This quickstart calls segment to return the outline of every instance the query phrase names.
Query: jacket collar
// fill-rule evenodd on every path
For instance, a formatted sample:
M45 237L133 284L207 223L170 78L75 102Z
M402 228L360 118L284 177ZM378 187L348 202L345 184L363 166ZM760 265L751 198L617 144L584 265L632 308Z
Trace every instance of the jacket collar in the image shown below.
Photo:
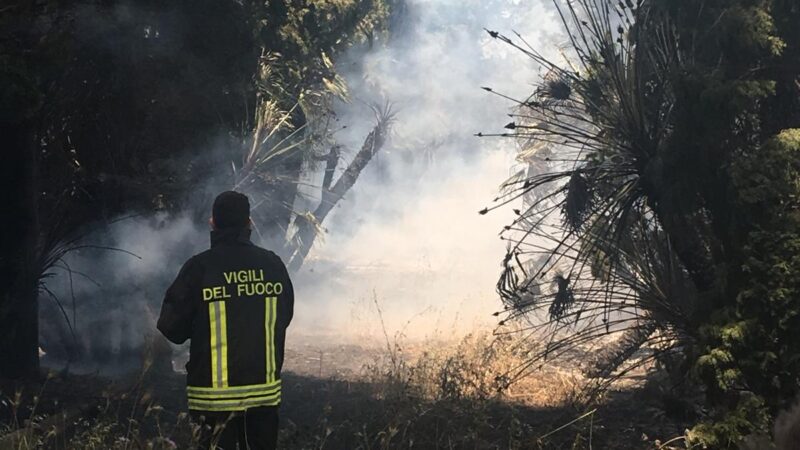
M252 242L250 241L251 231L249 228L235 228L231 229L226 229L212 230L210 233L210 239L212 248L218 245L226 245L241 244L252 245Z

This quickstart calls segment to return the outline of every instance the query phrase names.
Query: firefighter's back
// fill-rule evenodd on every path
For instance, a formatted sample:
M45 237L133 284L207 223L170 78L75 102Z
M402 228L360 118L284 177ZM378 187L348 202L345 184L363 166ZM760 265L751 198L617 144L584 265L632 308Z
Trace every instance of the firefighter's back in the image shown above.
M280 403L280 375L283 359L286 327L291 319L293 306L292 286L284 265L275 254L254 245L238 236L220 236L209 250L196 256L196 263L202 268L197 290L200 306L197 310L192 331L190 357L187 367L187 391L190 409L202 411L238 411L257 406L272 406Z
M277 441L278 407L281 401L281 376L286 330L292 318L294 298L293 288L284 264L274 253L258 247L250 241L251 225L249 199L241 193L230 191L221 194L215 199L212 212L211 248L187 260L165 295L157 326L165 337L178 345L191 339L190 359L187 365L187 392L188 404L193 419L201 424L201 448L207 448L214 441L217 448L274 449Z

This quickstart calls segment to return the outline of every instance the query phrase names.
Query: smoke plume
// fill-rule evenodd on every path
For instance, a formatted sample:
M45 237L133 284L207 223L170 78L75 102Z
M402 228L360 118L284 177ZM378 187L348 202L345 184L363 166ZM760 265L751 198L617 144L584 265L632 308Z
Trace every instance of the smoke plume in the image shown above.
M528 58L490 38L484 29L514 29L534 44L553 39L557 28L552 9L534 1L499 1L411 0L399 31L385 47L354 50L338 64L351 89L351 102L337 105L338 118L349 127L338 134L336 139L354 154L372 121L371 110L364 105L391 102L398 113L391 141L361 176L355 187L325 223L328 232L323 242L316 245L298 276L298 331L311 330L337 335L382 336L375 303L380 307L389 332L401 331L409 337L450 336L493 323L491 313L500 307L494 289L505 248L497 233L512 220L510 207L482 217L476 213L496 197L499 186L514 170L515 143L508 139L478 139L474 133L501 128L511 102L490 95L479 87L487 86L521 100L528 96L537 71ZM319 183L321 172L311 179Z
M375 120L369 105L392 104L397 114L390 141L372 160L355 185L323 224L327 232L318 240L300 271L295 275L296 311L291 335L330 335L342 338L382 339L383 330L376 311L379 307L388 333L400 332L412 338L451 336L493 323L491 313L501 307L494 289L506 247L497 234L511 219L511 206L483 217L477 213L497 195L500 184L514 171L515 143L509 139L474 138L475 132L501 129L511 103L479 89L486 85L518 99L528 96L537 71L528 58L490 38L483 29L516 30L535 46L554 39L557 27L552 8L539 1L498 0L410 0L388 43L354 49L336 63L350 87L350 101L336 104L338 123L348 126L334 135L343 148L341 169L353 157ZM123 219L86 238L92 244L126 250L122 252L87 248L67 256L64 267L46 282L75 328L76 338L84 348L97 347L93 360L122 358L154 330L154 321L164 292L186 258L208 247L207 228L188 217L162 215ZM66 325L49 320L42 331L47 351L64 353L73 339ZM304 189L305 203L311 209L319 199L319 188ZM320 169L307 174L305 182L319 187L323 175ZM52 317L57 305L43 298L43 309Z

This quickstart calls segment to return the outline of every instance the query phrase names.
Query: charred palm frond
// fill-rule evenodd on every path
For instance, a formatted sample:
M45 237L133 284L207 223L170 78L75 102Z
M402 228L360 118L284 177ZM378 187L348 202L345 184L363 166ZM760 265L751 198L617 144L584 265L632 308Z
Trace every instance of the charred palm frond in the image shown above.
M573 98L573 93L572 84L570 79L556 72L551 71L544 79L537 92L539 98L541 102L546 103L551 106L555 105L564 104Z
M527 374L539 361L567 354L577 346L588 345L600 339L618 336L621 340L615 351L602 355L598 365L605 367L609 375L628 357L641 347L653 344L654 337L670 342L670 349L689 338L683 326L687 324L696 298L696 293L684 270L680 266L663 234L651 228L652 223L645 218L640 218L629 225L630 235L621 240L615 240L605 235L591 234L582 240L563 241L539 232L535 233L538 238L562 246L555 252L543 244L540 249L523 252L543 265L548 261L556 261L560 270L570 269L569 282L555 283L559 289L539 293L535 298L527 297L522 286L527 285L539 286L534 279L521 279L519 270L513 275L506 274L505 279L516 279L515 303L507 303L506 318L528 318L544 307L548 313L557 312L558 316L539 322L533 321L527 330L540 336L544 335L550 344L510 378ZM567 286L574 301L572 308L561 308ZM648 327L656 324L660 333L656 335ZM587 233L598 233L597 229L588 228ZM524 247L533 247L529 241ZM638 336L627 340L625 336ZM612 374L611 379L621 374Z
M555 100L564 101L570 98L571 93L571 89L570 84L568 80L562 78L548 81L546 85L546 92L549 97Z
M557 286L557 290L549 307L549 315L554 320L558 320L562 318L575 303L574 293L570 286L570 280L558 274L554 280Z
M564 219L571 230L579 231L586 223L592 210L593 195L590 187L588 181L580 171L574 171L567 184L563 210Z

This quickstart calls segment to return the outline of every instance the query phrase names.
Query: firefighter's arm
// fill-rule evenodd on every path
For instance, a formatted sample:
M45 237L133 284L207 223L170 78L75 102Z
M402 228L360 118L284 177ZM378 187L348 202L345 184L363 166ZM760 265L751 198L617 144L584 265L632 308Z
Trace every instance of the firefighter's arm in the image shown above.
M284 327L288 327L293 317L294 299L294 292L292 283L287 270L285 266L279 258L278 259L283 280L285 280L283 284L283 290L281 310L285 312L282 314L284 323Z
M166 291L157 325L158 330L170 341L177 344L181 344L190 338L194 319L197 299L196 297L198 277L197 273L198 269L196 262L191 259L184 264L175 280Z

